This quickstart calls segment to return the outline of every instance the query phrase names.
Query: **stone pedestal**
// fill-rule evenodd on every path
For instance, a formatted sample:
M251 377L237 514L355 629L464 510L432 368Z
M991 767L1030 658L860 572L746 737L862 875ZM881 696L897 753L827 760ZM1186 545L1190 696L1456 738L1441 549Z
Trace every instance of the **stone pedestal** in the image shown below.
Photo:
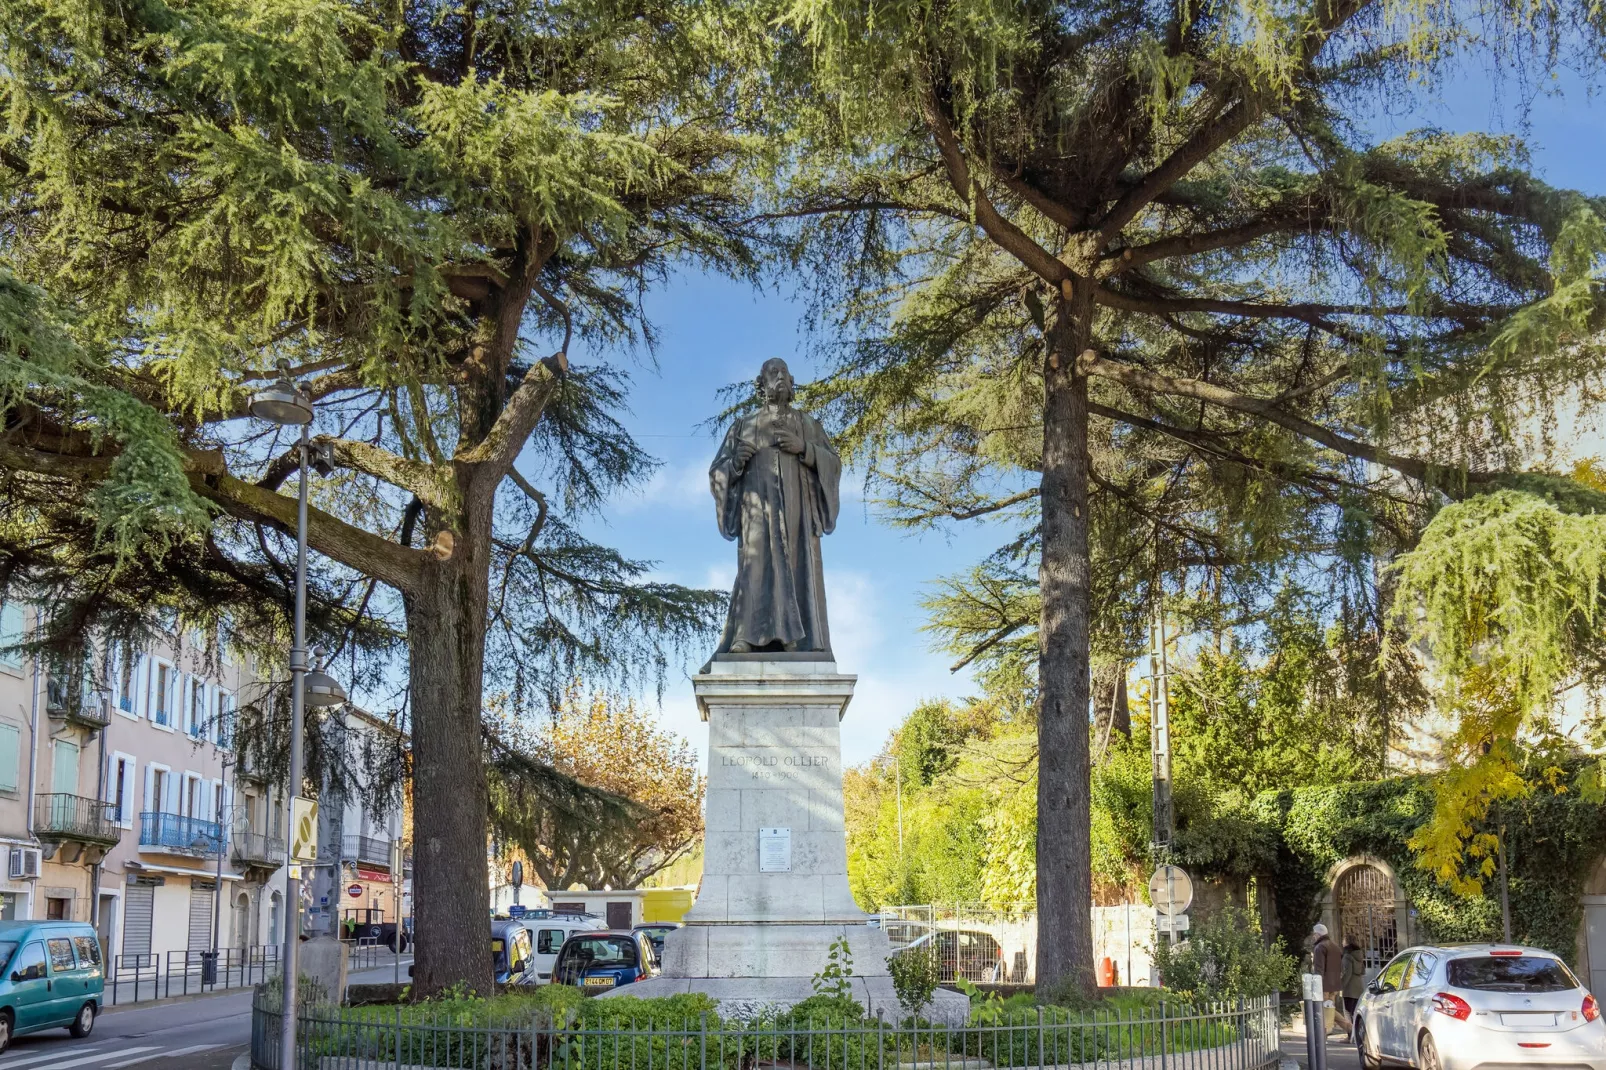
M789 1006L813 994L811 977L825 968L832 944L845 936L852 957L854 994L870 1014L902 1018L885 964L890 951L885 931L857 906L848 887L839 727L857 677L838 673L828 654L717 655L694 680L696 699L710 732L703 876L696 902L685 917L685 928L667 934L662 976L618 990L617 995L647 997L693 990L719 999L723 1012L740 1014L763 1005ZM962 1019L968 1005L961 994L948 992L926 1011L928 1018Z

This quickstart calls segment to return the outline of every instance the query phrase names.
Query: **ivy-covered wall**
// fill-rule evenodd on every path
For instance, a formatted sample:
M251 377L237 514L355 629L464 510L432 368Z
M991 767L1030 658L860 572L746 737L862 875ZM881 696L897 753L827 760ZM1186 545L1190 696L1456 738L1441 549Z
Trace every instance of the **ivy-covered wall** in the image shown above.
M1487 878L1482 896L1458 897L1432 874L1417 868L1407 841L1433 808L1429 785L1424 778L1404 777L1384 781L1264 793L1248 807L1257 824L1274 836L1277 844L1272 872L1261 875L1274 890L1279 931L1294 944L1317 918L1326 875L1336 863L1356 855L1373 855L1391 864L1415 910L1419 937L1441 940L1496 940L1501 933L1497 879ZM1506 804L1513 938L1545 948L1572 961L1576 956L1581 910L1579 897L1588 876L1606 850L1606 807L1584 801L1575 793L1554 794L1543 790L1527 800ZM1263 856L1263 838L1244 846Z

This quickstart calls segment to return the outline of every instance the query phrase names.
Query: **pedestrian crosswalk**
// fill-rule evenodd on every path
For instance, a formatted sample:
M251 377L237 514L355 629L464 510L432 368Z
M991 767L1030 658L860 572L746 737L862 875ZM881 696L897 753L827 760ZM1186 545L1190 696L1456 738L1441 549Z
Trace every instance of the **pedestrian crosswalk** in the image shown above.
M106 1042L98 1045L53 1044L46 1050L24 1047L0 1056L0 1070L114 1070L118 1070L213 1050L223 1045L205 1044L171 1048L160 1045L132 1045L122 1042Z

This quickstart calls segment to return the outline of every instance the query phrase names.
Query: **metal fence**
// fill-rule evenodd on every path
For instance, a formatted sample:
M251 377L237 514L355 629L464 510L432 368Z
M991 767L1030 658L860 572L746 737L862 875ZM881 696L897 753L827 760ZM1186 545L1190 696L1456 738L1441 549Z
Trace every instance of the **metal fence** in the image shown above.
M116 1005L254 986L279 975L282 946L276 944L234 948L219 948L216 982L205 981L204 949L174 951L141 955L125 954L115 956L106 978L107 1003ZM404 979L412 957L395 955L387 947L346 944L348 972L394 969L395 975Z
M969 1026L897 1025L884 1021L797 1021L786 1015L740 1022L702 1016L671 1021L645 1011L638 1022L624 1014L605 1028L581 1027L530 1011L521 1016L503 1002L483 1011L428 1006L353 1008L305 1005L298 1016L295 1070L372 1070L425 1067L449 1070L747 1070L758 1067L822 1070L977 1070L984 1067L1042 1068L1077 1066L1131 1070L1260 1070L1279 1064L1277 1002L1272 999L1197 1007L1157 1006L1135 1013L1100 1012L1076 1013L1050 1006L1012 1014L982 1013ZM253 1002L252 1061L257 1070L291 1070L280 1065L281 1003L278 994L260 987Z
M963 980L978 984L1029 984L1035 980L1036 915L1032 907L1002 908L966 905L905 904L884 908L880 913L893 950L924 949L935 955L941 983Z
M204 950L180 950L144 955L123 954L115 956L106 983L110 1004L131 1003L252 986L278 975L281 949L278 945L254 945L243 948L219 948L215 983L204 981L203 960Z

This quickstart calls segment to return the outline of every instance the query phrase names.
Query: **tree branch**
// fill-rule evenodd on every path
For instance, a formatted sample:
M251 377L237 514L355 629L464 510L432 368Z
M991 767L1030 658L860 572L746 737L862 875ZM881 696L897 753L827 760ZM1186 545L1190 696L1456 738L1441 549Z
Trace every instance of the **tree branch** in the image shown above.
M1437 486L1439 473L1450 471L1416 458L1401 456L1384 449L1343 435L1280 408L1271 400L1241 393L1201 380L1171 377L1099 356L1092 350L1086 350L1078 360L1078 369L1082 374L1109 379L1135 389L1163 395L1193 398L1220 407L1257 415L1292 432L1342 454L1386 467L1426 484ZM1466 472L1463 477L1471 483L1485 479L1482 473Z
M559 383L568 371L567 354L561 351L532 366L482 442L457 456L458 462L486 466L503 475L509 470L526 440L536 427L547 404L556 393Z

